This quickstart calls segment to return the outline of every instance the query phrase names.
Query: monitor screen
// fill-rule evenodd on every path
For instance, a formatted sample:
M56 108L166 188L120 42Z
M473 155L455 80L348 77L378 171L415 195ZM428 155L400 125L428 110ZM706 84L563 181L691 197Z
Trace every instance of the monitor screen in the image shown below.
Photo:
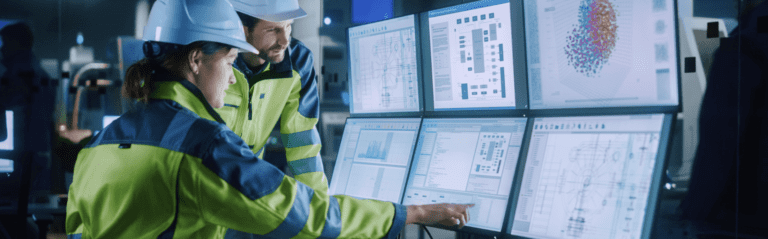
M653 211L658 189L652 182L661 177L666 138L669 129L663 129L666 115L661 114L650 115L535 118L516 207L511 223L511 234L534 238L640 238Z
M330 185L330 195L342 194L367 199L373 199L399 203L401 198L419 128L421 122L420 118L357 119L349 118L346 123L342 138L341 146L339 150Z
M105 128L114 121L120 117L120 116L109 115L105 115L104 117L103 115L103 128Z
M354 27L348 29L348 41L350 61L350 72L349 89L351 96L350 110L351 114L367 113L420 112L420 79L416 26L416 19L415 14L401 17Z
M431 100L434 111L449 110L466 110L496 108L503 109L515 109L515 90L513 66L511 14L509 0L484 0L427 12L428 24L427 29L429 36L432 86L430 90L432 95Z
M614 1L602 0L533 0L524 2L530 105L530 109L587 108L641 106L678 106L678 70L675 9L673 0L636 1L624 0Z
M501 231L527 120L523 118L457 118L453 119L424 119L416 148L412 167L406 188L403 204L413 205L444 203L476 204L470 210L471 219L466 226L497 232Z
M9 159L4 159L0 158L0 173L12 173L14 170L14 161Z
M6 110L5 113L6 121L7 137L4 141L0 141L0 150L7 150L9 151L14 150L14 124L13 119L14 121L13 111L11 110Z

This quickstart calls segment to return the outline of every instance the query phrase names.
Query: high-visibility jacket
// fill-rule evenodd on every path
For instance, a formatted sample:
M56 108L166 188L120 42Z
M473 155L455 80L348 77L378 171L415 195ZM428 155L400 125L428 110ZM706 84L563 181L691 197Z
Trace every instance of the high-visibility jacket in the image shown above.
M260 156L273 128L279 121L282 142L285 148L287 164L295 179L317 190L326 189L328 183L324 173L322 161L320 156L321 142L316 126L319 112L319 102L312 52L298 40L292 39L290 45L286 50L284 60L279 63L267 63L260 72L254 72L248 68L241 53L235 63L235 71L236 83L227 88L224 107L217 110L230 128L245 141L254 152Z
M316 190L284 174L269 163L258 158L240 138L224 124L221 118L206 101L200 90L188 81L181 79L153 83L154 89L149 102L124 114L91 140L78 156L67 206L66 229L69 238L223 238L227 228L275 238L394 238L405 225L406 209L403 205L371 200L360 200L346 196L329 196L326 190ZM167 75L155 78L169 79Z

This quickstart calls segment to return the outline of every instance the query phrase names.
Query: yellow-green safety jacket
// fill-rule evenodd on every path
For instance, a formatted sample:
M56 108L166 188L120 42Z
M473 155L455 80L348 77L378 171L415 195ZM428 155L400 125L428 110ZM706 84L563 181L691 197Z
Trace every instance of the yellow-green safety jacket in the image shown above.
M234 65L235 69L236 83L227 88L224 107L217 110L229 127L246 142L257 155L262 157L264 147L274 127L279 121L282 142L285 148L288 168L297 180L317 190L327 189L328 181L325 176L321 156L320 158L321 141L316 125L318 121L319 104L312 52L298 40L292 39L282 63L267 63L260 72L252 72L243 59L243 54L239 55Z
M172 80L153 83L154 89L149 102L126 113L93 138L78 156L67 205L66 230L69 238L223 238L228 228L273 238L393 238L405 227L406 209L403 205L371 200L360 200L347 196L329 196L326 188L316 190L283 174L280 170L257 157L241 138L228 128L220 116L207 102L199 89L188 81L159 73L153 78Z

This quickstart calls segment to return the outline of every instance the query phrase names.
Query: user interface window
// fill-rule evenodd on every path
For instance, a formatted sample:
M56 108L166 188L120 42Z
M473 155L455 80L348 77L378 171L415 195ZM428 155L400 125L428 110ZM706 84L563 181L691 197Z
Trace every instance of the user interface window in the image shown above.
M350 108L351 113L378 113L401 112L416 112L420 111L419 80L415 23L415 14L378 22L349 28L350 70L350 76L349 87L352 97Z
M512 58L512 38L510 4L508 0L485 0L437 10L429 11L428 27L431 57L432 89L435 110L479 109L484 108L498 108L515 109L515 89Z
M527 120L523 118L477 118L473 119L424 119L416 148L413 164L402 204L411 205L446 203L475 204L470 210L471 219L467 225L473 227L500 232L502 226Z
M421 118L385 119L355 119L349 118L346 123L330 186L330 195L342 194L360 198L371 199L399 203L401 198L419 128L421 122Z
M650 115L583 117L536 118L534 124L514 217L510 232L515 235L538 238L640 238L649 199L652 177L655 167L660 143L660 136L665 116L661 114Z
M581 108L636 106L673 106L678 104L678 70L675 11L674 0L637 1L629 0L533 0L524 2L529 90L531 109Z

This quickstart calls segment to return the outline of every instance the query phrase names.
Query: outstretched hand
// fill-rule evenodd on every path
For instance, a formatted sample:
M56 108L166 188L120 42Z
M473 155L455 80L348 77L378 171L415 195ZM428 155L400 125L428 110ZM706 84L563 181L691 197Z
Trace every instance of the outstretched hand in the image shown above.
M456 204L440 203L442 204L418 205L414 205L408 206L407 218L406 223L411 224L415 223L427 225L440 224L446 226L453 226L458 225L461 229L470 219L468 208L474 206L474 204Z

